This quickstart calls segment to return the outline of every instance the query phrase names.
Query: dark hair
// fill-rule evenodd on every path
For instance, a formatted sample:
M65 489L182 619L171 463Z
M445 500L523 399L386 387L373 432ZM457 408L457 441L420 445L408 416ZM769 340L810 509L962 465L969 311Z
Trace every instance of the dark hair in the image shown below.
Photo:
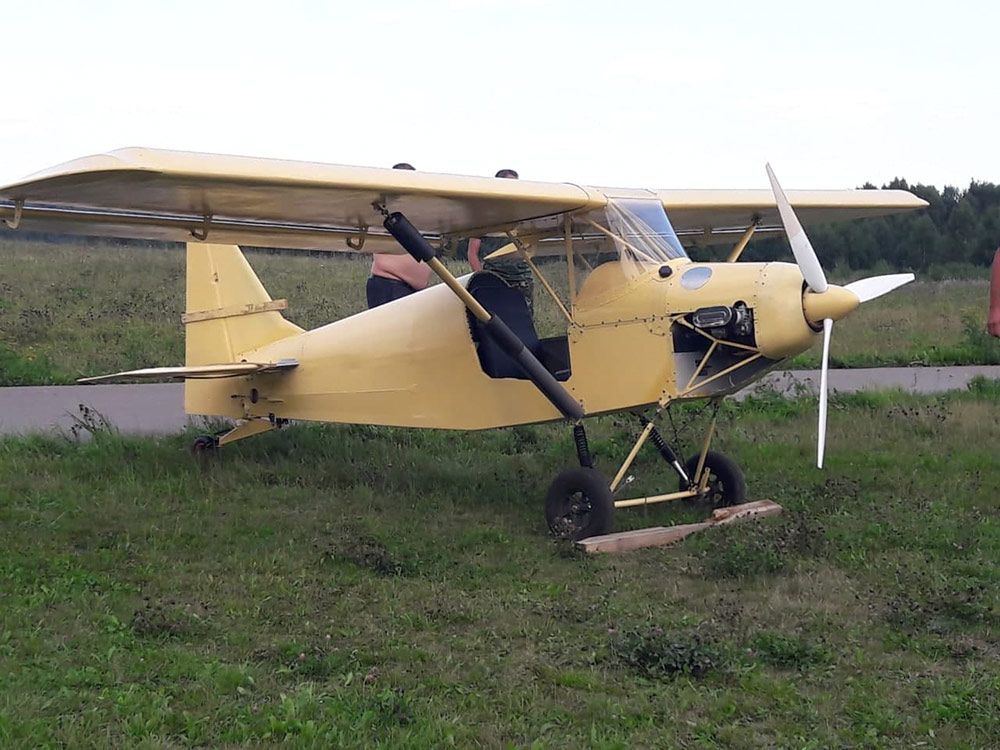
M415 168L411 164L404 162L395 164L392 168L395 169L406 170L410 170L415 171Z
M505 168L498 171L495 175L496 178L501 178L518 179L519 177L518 172L512 169Z

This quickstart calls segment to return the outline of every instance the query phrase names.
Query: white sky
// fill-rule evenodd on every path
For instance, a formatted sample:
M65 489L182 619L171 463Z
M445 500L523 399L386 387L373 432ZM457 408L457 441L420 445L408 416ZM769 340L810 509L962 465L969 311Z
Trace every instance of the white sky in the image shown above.
M840 1L823 2L529 2L525 0L382 0L343 2L146 2L7 0L1 3L0 184L75 157L126 146L145 146L377 166L404 160L429 171L492 175L500 167L515 167L523 178L635 187L768 187L763 164L770 159L786 188L841 188L903 176L912 181L966 187L971 177L1000 183L1000 2Z

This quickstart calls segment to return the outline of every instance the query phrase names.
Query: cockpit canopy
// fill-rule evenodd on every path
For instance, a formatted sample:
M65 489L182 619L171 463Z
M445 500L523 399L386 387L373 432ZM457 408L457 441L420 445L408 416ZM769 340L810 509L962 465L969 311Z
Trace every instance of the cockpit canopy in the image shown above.
M609 263L617 263L621 277L626 282L655 270L672 261L689 259L660 201L655 198L611 197L601 210L573 217L572 224L573 253L577 270L577 281L580 285L594 268Z
M607 239L612 242L621 262L639 272L644 272L673 260L689 258L666 214L661 202L657 199L621 199L611 198L604 211L607 227L614 236Z

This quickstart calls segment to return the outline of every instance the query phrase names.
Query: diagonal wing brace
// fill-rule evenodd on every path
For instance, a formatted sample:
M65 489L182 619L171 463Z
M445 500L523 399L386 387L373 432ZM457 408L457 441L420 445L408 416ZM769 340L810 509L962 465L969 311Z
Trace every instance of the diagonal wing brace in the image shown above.
M515 360L542 394L568 419L579 420L585 415L582 407L539 361L519 337L498 317L486 310L448 270L436 256L432 247L411 222L400 211L386 214L383 226L412 257L429 265L439 278L458 296L468 309L483 325L482 330L494 340L499 347Z

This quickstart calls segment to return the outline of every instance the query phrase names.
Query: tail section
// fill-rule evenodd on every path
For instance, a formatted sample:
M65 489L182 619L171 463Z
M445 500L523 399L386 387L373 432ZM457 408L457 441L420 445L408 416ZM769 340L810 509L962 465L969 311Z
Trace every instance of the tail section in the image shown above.
M199 243L187 243L187 287L185 323L186 345L185 365L192 366L238 362L242 353L302 332L301 328L284 319L279 311L287 306L283 301L273 301L237 246Z
M186 339L185 370L205 369L201 366L242 362L244 353L282 339L302 333L302 329L283 318L280 311L288 306L283 300L273 301L236 245L187 243L187 285L186 312L184 316ZM246 387L238 378L185 380L185 411L189 414L217 415L237 418L245 416L245 400L233 397Z

